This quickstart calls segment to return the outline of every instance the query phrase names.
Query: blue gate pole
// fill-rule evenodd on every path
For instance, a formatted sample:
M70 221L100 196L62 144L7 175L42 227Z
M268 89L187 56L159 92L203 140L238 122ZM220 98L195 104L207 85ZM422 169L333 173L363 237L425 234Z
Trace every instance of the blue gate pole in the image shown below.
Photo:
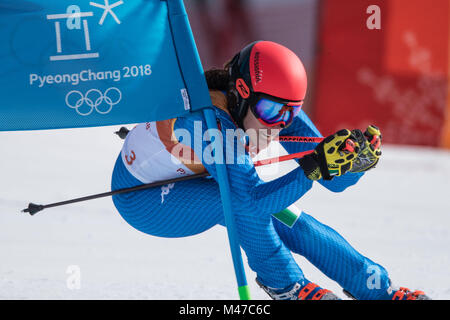
M250 294L246 279L240 247L237 237L237 234L234 217L231 205L231 201L230 186L226 167L222 154L222 159L217 159L221 162L215 164L218 180L226 225L231 253L235 272L237 280L239 296L241 300L250 300ZM218 129L217 127L216 116L214 110L210 108L204 108L203 112L207 125L208 129ZM221 139L220 141L217 141L219 147L225 150Z
M178 59L191 101L192 111L196 111L203 110L203 114L207 124L208 129L217 129L216 115L212 107L207 85L204 76L202 67L193 36L184 6L183 0L166 0L168 5L171 28ZM239 244L231 204L230 188L226 166L222 158L219 164L216 161L216 168L221 197L231 253L238 286L239 296L241 300L250 300L250 295L247 283ZM215 142L223 149L222 140Z

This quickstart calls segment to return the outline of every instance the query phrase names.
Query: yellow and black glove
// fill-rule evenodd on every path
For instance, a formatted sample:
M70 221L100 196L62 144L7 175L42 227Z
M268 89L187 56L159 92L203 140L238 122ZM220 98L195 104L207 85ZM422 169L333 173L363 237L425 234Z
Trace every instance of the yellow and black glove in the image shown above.
M313 180L318 180L322 178L325 180L330 180L335 176L340 176L342 175L352 168L352 164L359 151L359 146L353 133L349 130L343 129L326 138L315 148L314 152L305 156L298 161L308 179Z
M363 172L368 170L374 167L378 162L381 155L381 133L378 127L370 125L363 134L360 129L357 129L352 131L360 147L360 149L357 156L354 160L352 165L351 172Z

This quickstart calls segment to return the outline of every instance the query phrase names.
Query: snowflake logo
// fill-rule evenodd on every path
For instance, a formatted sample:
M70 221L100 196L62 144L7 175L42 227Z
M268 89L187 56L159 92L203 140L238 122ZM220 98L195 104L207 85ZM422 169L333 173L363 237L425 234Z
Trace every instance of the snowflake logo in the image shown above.
M100 25L103 25L103 23L108 14L110 14L116 22L118 24L122 23L120 21L112 9L118 7L118 6L123 4L122 0L116 2L112 4L109 4L109 0L104 0L104 5L92 2L90 2L90 5L99 8L103 9L104 11L101 18L99 22Z

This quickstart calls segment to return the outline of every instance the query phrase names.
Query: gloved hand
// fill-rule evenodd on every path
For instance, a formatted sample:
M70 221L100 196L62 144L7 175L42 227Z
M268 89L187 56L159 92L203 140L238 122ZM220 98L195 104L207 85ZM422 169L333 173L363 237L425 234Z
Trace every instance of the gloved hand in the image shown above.
M298 161L304 171L306 176L311 180L318 180L322 178L326 180L331 180L334 176L338 176L342 175L352 168L352 164L359 151L359 146L356 138L350 130L344 129L326 138L315 148L314 152L305 156Z
M381 133L378 127L370 125L363 134L360 129L352 130L353 135L355 136L360 148L357 156L354 160L352 165L351 172L361 172L366 171L374 167L378 162L381 155Z

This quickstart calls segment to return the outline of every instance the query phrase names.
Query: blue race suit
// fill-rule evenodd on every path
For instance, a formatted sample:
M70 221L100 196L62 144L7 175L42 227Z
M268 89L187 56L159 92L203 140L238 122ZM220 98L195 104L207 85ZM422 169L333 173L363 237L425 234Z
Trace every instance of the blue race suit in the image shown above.
M231 187L232 206L235 217L238 241L247 256L249 265L264 285L273 288L285 288L305 278L291 253L296 253L303 256L330 278L334 280L358 299L376 299L384 294L389 286L388 274L385 269L359 253L341 236L334 230L318 221L303 211L295 224L289 227L271 215L286 208L298 200L311 189L314 181L308 180L300 166L283 176L270 182L264 182L259 178L249 155L246 152L238 165L237 161L226 163ZM148 234L161 237L184 237L198 234L216 225L224 225L224 219L216 172L214 164L205 161L203 165L213 178L202 178L179 182L169 186L122 194L113 196L113 201L121 216L134 228ZM302 110L289 127L281 131L280 136L306 136L321 137L320 133ZM131 174L123 157L119 156L114 169L112 180L112 190L139 185L147 181L141 181ZM341 192L358 181L363 174L349 172L330 181L317 181L332 192ZM173 123L173 130L184 129L194 136L194 121L201 122L203 132L208 128L202 114L193 113L192 115L177 118ZM226 129L237 129L235 124L228 113L220 108L214 108L222 131L225 153L234 146L226 137ZM303 143L281 142L282 146L290 153L313 149L315 145ZM368 279L375 276L379 277L381 285L378 289L367 285ZM210 143L206 141L202 141L204 148Z

